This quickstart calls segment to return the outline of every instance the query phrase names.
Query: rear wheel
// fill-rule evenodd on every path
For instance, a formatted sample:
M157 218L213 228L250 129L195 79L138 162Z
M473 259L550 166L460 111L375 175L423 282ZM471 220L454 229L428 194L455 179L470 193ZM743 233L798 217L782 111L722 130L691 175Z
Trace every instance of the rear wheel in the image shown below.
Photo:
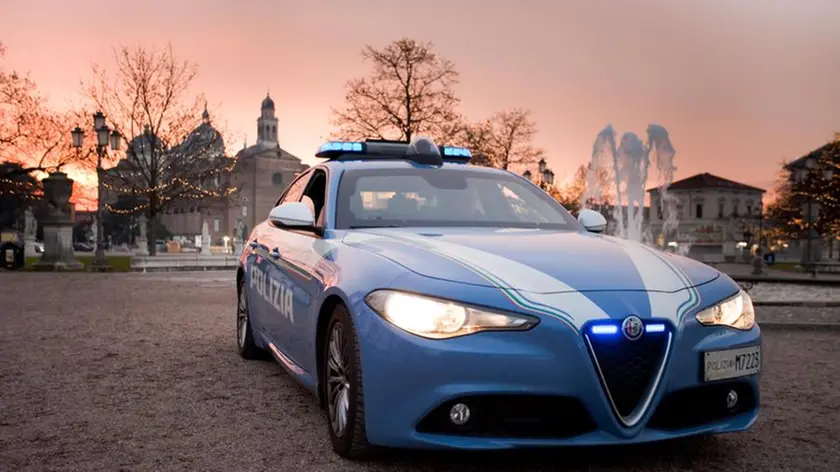
M323 359L323 380L329 435L335 452L348 459L362 459L370 456L373 450L366 437L360 354L358 342L351 318L343 304L334 309L328 324Z
M237 341L238 351L241 357L251 360L260 358L263 355L261 350L254 341L250 318L250 313L248 304L247 291L245 290L244 281L240 281L238 288L237 317Z

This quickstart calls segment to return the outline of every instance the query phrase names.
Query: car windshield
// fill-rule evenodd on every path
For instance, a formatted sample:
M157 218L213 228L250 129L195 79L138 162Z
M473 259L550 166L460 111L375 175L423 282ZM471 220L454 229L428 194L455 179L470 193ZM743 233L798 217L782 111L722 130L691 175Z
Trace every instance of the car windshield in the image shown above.
M560 204L531 184L516 175L482 171L465 166L460 168L348 170L343 175L339 185L336 214L336 228L341 229L380 227L491 227L565 229L578 230L581 226Z

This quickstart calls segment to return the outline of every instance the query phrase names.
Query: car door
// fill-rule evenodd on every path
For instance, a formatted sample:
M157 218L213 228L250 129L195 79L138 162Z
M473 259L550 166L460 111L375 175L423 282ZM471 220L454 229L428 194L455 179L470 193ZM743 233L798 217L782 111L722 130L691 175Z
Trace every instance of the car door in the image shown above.
M300 361L292 355L292 345L305 329L301 324L300 314L308 303L308 298L299 287L301 276L290 262L294 259L297 241L292 232L267 221L260 243L266 248L265 264L266 276L266 286L264 294L265 309L263 313L263 325L266 335L282 357L282 361L293 371L301 367ZM307 172L292 183L282 197L278 200L277 205L292 202L299 202L313 172Z
M245 281L247 289L248 306L250 310L251 324L253 330L263 337L267 337L266 323L269 312L265 297L268 266L267 258L269 249L264 242L267 240L266 225L264 223L256 225L247 244L245 263Z
M289 228L276 230L281 234L282 247L278 247L278 259L280 263L276 266L284 283L288 283L293 291L291 324L293 328L284 333L283 343L287 350L286 354L298 365L311 368L312 355L314 347L317 313L313 306L313 301L318 300L323 290L324 266L326 262L324 255L328 253L330 242L323 239L320 232L316 231ZM326 220L327 204L328 173L325 167L316 167L312 171L300 200L308 204L313 211L316 227L323 229Z

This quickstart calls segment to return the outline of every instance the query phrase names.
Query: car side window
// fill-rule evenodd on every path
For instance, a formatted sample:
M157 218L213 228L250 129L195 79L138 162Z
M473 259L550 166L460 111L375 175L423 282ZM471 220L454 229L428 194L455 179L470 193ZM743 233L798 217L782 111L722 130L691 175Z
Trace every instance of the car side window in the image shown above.
M277 202L274 206L277 206L283 203L292 202L298 202L300 201L307 184L310 179L311 174L305 174L292 183L287 191Z
M325 219L325 211L327 180L327 175L324 170L318 169L313 172L302 199L310 208L315 219L316 226L323 227Z

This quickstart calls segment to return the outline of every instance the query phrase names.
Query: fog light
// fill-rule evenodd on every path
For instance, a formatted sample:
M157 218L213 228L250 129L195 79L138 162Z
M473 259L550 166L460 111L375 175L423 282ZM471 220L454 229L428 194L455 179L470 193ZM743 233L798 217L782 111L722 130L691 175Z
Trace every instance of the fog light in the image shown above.
M738 400L738 393L734 390L730 390L726 397L726 408L729 410L733 410L737 406Z
M457 426L463 426L469 421L471 413L469 407L465 404L461 403L457 403L451 408L450 413L450 419L453 424Z

